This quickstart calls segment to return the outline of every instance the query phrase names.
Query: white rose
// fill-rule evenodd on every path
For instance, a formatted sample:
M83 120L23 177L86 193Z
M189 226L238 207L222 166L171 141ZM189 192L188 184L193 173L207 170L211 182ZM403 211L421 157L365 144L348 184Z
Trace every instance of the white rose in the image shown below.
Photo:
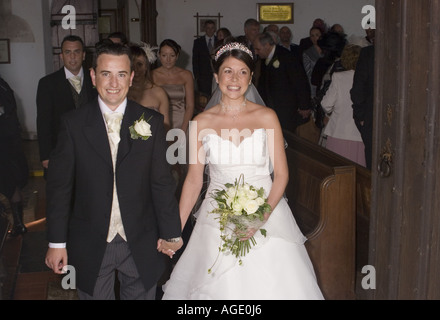
M258 206L259 206L263 205L265 201L264 200L263 198L259 197L254 200L257 202Z
M232 208L234 211L236 215L240 215L242 210L243 210L243 208L241 204L237 202L234 202Z
M248 214L252 214L256 212L258 210L259 206L256 200L249 200L246 204L244 208L245 210Z
M134 128L137 133L142 136L152 136L151 130L151 126L144 120L139 120L141 121L136 121Z
M275 60L273 63L273 67L277 69L278 67L279 69L280 64L279 60Z
M236 191L235 187L229 187L227 191L226 192L229 197L234 197L236 192Z
M257 191L253 190L249 190L247 194L247 197L250 199L255 199L259 196L258 195Z
M240 198L246 198L247 196L247 190L246 190L242 188L238 190L237 196Z
M245 206L249 200L247 196L245 195L243 195L239 197L238 200L238 201L242 207L246 207Z

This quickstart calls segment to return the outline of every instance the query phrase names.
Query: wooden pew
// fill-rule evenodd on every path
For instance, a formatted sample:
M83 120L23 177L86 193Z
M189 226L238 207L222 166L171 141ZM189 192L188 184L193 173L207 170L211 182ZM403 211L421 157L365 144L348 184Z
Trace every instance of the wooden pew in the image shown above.
M284 132L285 138L288 145L286 151L289 167L290 180L286 192L289 204L300 228L308 239L306 246L314 266L320 286L326 299L356 299L356 270L359 263L367 264L368 256L368 235L370 200L369 195L371 180L370 172L347 159L289 132Z

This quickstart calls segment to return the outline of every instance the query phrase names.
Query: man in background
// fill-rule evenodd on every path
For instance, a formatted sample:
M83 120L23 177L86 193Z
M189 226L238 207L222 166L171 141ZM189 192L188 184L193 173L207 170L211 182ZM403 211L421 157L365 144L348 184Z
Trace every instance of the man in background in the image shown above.
M213 73L211 61L211 56L215 48L215 44L217 41L217 37L215 36L216 28L214 20L207 20L204 24L205 35L194 40L192 55L192 60L193 72L199 94L209 98L212 92L212 85Z
M279 118L283 130L288 130L294 133L298 126L307 122L311 114L310 87L306 74L299 60L286 49L280 45L276 45L272 37L269 33L262 33L256 37L254 44L255 50L261 60L261 75L258 84L258 90L262 98L267 106L275 110Z
M61 115L68 111L79 108L88 102L94 99L97 95L96 91L93 87L89 71L83 69L83 64L86 54L83 41L79 36L70 35L64 38L62 42L60 57L65 65L57 71L44 77L39 81L36 100L37 106L37 131L38 137L40 158L46 175L46 171L49 166L50 155L56 144L59 130Z
M242 43L248 46L252 52L254 56L254 60L258 60L255 54L254 45L253 43L256 38L260 32L260 23L256 20L252 18L245 20L244 27L244 35L238 37L237 40Z

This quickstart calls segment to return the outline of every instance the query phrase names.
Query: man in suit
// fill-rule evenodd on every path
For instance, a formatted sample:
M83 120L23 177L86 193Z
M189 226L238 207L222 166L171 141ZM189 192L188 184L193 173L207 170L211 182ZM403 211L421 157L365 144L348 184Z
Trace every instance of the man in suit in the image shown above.
M286 49L280 45L276 45L273 39L269 33L262 33L257 36L254 42L254 47L256 52L261 59L261 75L258 84L258 91L268 107L274 109L278 116L283 129L294 132L299 125L307 122L311 113L310 88L304 69L299 60Z
M282 28L281 26L279 33L280 41L280 45L286 48L287 49L300 60L301 64L302 62L302 57L300 54L299 46L296 44L292 43L292 39L293 37L292 32L289 27L285 26L283 26Z
M375 46L371 45L363 48L361 51L356 68L353 82L353 86L350 92L351 96L353 112L353 117L356 125L361 134L365 147L366 167L371 170L372 166L372 145L373 123L374 90L374 70L375 50Z
M44 77L39 81L36 100L37 106L37 129L40 159L45 170L45 174L49 164L50 155L56 144L58 135L61 115L70 110L79 108L96 97L97 93L93 87L89 72L84 70L82 65L86 54L83 41L80 37L71 35L64 38L61 46L62 50L60 56L64 64L62 68L55 72Z
M211 61L211 55L215 48L215 44L217 41L217 37L215 36L216 28L214 21L208 19L204 24L205 35L194 40L193 46L192 57L193 72L199 93L204 96L210 98L212 91L212 87L213 73Z
M80 299L114 299L115 270L118 274L121 299L155 299L157 281L164 271L165 262L160 251L171 256L182 246L181 225L175 191L175 182L166 158L167 143L162 114L126 99L134 75L129 48L119 44L109 44L98 48L95 55L94 65L91 71L92 80L100 96L83 108L73 110L62 117L59 139L51 158L47 183L47 230L49 245L46 257L46 265L58 274L62 273L62 268L68 264L76 269L76 283ZM166 242L166 249L158 245Z
M237 41L242 43L249 47L254 56L254 60L258 59L257 58L255 54L255 51L253 43L255 39L258 35L260 32L260 22L252 18L250 18L245 21L244 26L244 35L237 37Z

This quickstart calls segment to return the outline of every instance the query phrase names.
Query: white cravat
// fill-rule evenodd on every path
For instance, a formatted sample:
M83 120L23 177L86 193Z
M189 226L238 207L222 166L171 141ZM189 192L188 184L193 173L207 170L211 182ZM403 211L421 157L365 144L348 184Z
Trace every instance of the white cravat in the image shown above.
M116 172L116 159L119 141L120 141L120 130L123 114L119 112L115 112L111 113L103 113L107 123L109 140L111 149L114 172ZM122 221L119 204L116 186L116 177L114 177L113 198L111 216L110 225L107 240L107 242L111 242L115 236L119 233L122 238L126 241L126 237Z
M81 92L81 78L78 74L78 76L74 76L68 79L78 94Z

